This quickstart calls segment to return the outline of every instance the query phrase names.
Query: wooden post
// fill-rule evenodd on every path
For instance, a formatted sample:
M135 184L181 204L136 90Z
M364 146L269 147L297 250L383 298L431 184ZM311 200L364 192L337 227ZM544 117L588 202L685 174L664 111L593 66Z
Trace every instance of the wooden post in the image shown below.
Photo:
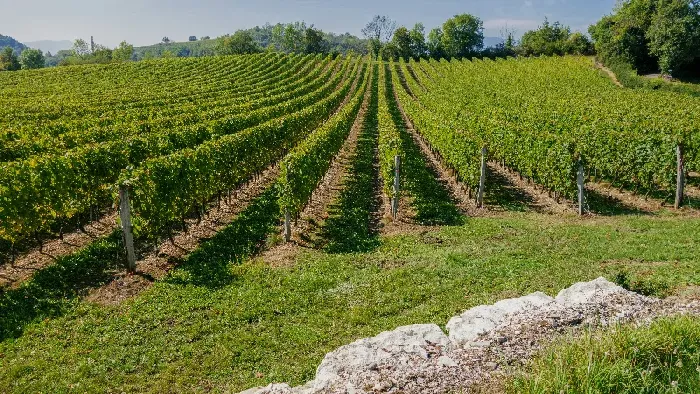
M400 195L400 176L401 158L398 154L395 157L395 165L394 184L393 188L392 211L392 215L395 220L398 213Z
M288 208L285 208L285 211L284 216L285 214L284 230L285 242L288 242L287 243L291 241L291 216L290 212Z
M485 189L486 173L487 148L483 147L481 152L482 156L481 161L481 170L479 188L477 200L477 206L482 209L483 205L483 197Z
M132 273L136 272L136 257L133 236L131 218L129 195L127 186L123 185L120 185L119 190L120 208L119 210L123 235L123 240L126 251L127 261L127 272Z
M585 180L584 175L584 170L583 163L579 160L578 177L577 175L578 195L578 211L579 215L584 215L584 203L585 199L584 192L585 192L584 185Z
M677 186L675 202L674 206L677 210L682 206L683 202L685 181L685 172L683 152L682 146L680 144L676 147L677 163Z

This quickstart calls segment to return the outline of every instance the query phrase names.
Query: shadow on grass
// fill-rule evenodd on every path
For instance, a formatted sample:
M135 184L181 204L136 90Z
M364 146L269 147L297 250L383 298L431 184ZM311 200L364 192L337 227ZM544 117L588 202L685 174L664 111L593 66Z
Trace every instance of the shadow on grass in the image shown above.
M412 206L416 213L414 220L423 225L459 225L464 223L464 218L460 213L447 187L440 179L438 174L427 163L420 149L407 130L404 120L395 100L392 80L390 75L385 78L388 107L395 124L400 133L402 146L404 154L402 181L404 189L413 197Z
M543 211L542 207L538 206L532 196L516 185L504 175L496 171L490 164L487 168L487 175L486 188L484 196L484 203L488 206L497 206L507 211L518 212L534 211L539 212Z
M178 285L189 284L214 288L219 288L232 283L236 279L233 275L230 268L230 263L239 264L262 249L269 234L275 232L279 222L280 210L276 183L258 197L225 228L200 246L186 258L182 265L164 281Z
M592 212L600 215L607 216L632 215L647 215L651 214L650 212L630 205L619 199L612 196L607 196L593 190L586 189L585 196L587 208Z
M0 340L19 337L26 326L34 322L64 314L80 296L84 294L88 289L101 286L113 280L113 271L123 269L123 249L120 232L116 231L109 236L94 242L81 251L58 259L56 263L36 272L32 278L15 289L0 291Z
M378 169L375 165L378 129L377 109L378 105L377 88L378 71L376 64L373 73L373 80L371 96L369 104L358 140L356 154L353 160L353 164L344 182L343 189L338 200L329 209L329 217L325 222L319 236L316 246L323 247L328 253L341 253L364 252L370 251L379 246L378 221L375 214L378 210L380 205L376 191L378 184Z

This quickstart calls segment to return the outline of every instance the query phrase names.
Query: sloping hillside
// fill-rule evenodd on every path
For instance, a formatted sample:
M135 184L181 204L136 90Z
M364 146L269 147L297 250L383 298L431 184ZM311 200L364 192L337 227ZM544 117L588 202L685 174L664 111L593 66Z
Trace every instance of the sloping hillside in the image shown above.
M9 36L5 36L1 34L0 35L0 49L9 46L13 48L16 52L20 52L27 48L25 45L19 42L13 38Z

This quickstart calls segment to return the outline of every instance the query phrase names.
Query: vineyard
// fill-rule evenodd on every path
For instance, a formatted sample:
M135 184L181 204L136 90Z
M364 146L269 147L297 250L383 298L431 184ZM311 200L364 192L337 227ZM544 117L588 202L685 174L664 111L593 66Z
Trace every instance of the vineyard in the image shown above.
M263 356L244 356L241 349L271 340L279 329L301 348L316 343L279 327L261 327L270 337L255 339L245 332L252 326L288 313L281 305L293 311L296 325L314 308L344 310L347 333L331 333L315 326L314 338L326 345L374 327L373 318L403 321L401 307L381 306L382 291L396 295L398 305L426 305L427 280L444 281L455 288L488 285L475 275L468 284L455 279L452 265L434 279L429 268L385 278L380 267L401 268L402 248L429 256L415 242L454 247L445 240L432 241L425 233L444 225L444 238L512 237L507 228L538 229L503 213L533 197L557 207L557 216L581 226L598 221L615 195L663 207L643 213L667 215L680 221L696 215L700 189L700 99L692 95L619 87L587 57L550 57L489 60L434 60L386 61L354 56L286 55L272 52L252 55L150 60L132 63L65 67L0 74L0 340L21 340L26 328L74 312L74 301L110 285L125 271L144 274L155 290L128 307L147 312L107 317L97 305L94 313L122 330L137 320L140 332L151 326L141 315L169 322L180 302L197 319L200 313L243 338L227 355L240 361L240 375L228 381L236 390L268 379L253 372ZM12 276L25 263L71 234L81 234L107 216L116 218L101 235L33 267L31 274ZM330 260L278 277L273 268L241 265L255 257L278 259L292 245ZM57 383L45 380L21 383L7 391L61 391ZM378 260L365 274L378 280L366 284L346 255ZM173 365L147 367L132 354L128 360L143 376L179 368ZM366 311L342 304L342 291L362 291L362 302ZM297 379L310 371L294 365L292 352L279 373ZM273 295L273 289L298 282L309 286L286 298ZM478 218L483 229L456 236L451 230ZM204 333L189 342L224 340L208 327L198 327ZM0 348L0 369L18 350L5 343ZM502 270L490 280L515 279L519 266ZM362 283L356 289L334 289L343 276ZM156 259L168 268L159 277L148 270ZM391 283L401 283L416 292L400 297ZM674 236L689 235L697 225L685 222ZM201 383L177 381L176 386L186 391ZM673 245L659 241L657 247L674 254ZM139 387L125 381L116 384L128 391ZM86 390L108 387L97 379ZM236 285L254 276L250 289ZM633 261L634 247L620 254ZM559 251L548 249L542 253L554 259ZM496 253L479 243L478 253ZM410 239L399 248L395 235ZM171 345L149 337L163 350ZM145 391L160 391L164 386L149 385ZM113 352L96 356L102 364ZM526 246L539 241L517 238ZM218 320L228 313L236 316L229 321ZM584 238L587 230L569 230ZM606 237L592 232L592 242ZM544 272L545 260L533 271ZM189 236L192 245L179 244ZM592 255L584 247L579 255Z

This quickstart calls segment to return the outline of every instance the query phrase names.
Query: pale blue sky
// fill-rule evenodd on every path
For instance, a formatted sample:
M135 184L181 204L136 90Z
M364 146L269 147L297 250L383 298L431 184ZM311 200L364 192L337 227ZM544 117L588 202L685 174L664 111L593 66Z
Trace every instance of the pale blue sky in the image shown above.
M0 34L9 35L23 42L48 39L55 40L72 40L79 37L87 39L93 34L97 43L115 47L123 39L136 45L145 45L158 42L164 35L178 41L186 40L189 35L208 35L213 37L261 24L301 20L325 30L339 33L348 32L359 35L362 27L376 14L387 15L402 25L412 26L417 21L423 22L428 30L440 24L456 13L471 13L484 20L487 36L498 36L505 25L521 34L538 25L547 16L551 21L558 20L575 30L586 31L588 25L596 21L605 14L610 14L616 0L494 0L490 1L456 0L359 0L351 1L329 0L246 0L170 0L0 0L1 19Z

